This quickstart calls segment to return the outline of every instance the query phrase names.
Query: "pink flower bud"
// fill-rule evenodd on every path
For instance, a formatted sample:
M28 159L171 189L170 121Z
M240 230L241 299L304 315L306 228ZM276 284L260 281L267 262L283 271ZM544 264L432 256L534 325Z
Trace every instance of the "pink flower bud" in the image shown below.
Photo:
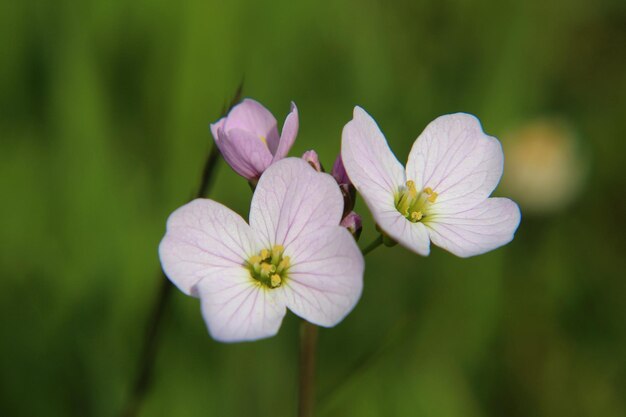
M313 150L308 150L310 151L306 151L302 156L302 160L303 159L317 171L320 172L324 172L323 168L319 160L318 154Z
M240 175L251 181L256 182L264 171L273 163L285 157L293 144L297 135L299 123L297 107L292 101L291 110L283 125L282 134L279 135L276 119L266 108L256 101L251 99L244 99L241 103L234 107L228 115L210 126L211 131L217 145L228 164Z
M347 228L357 241L359 239L362 229L362 221L360 216L352 210L348 215L344 217L340 224L342 226Z

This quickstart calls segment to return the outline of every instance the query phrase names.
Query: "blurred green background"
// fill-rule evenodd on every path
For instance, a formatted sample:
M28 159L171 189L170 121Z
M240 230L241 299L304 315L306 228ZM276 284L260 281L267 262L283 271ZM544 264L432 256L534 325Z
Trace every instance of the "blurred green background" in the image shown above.
M207 128L244 77L244 95L262 101L282 122L293 99L300 109L300 133L291 155L315 148L329 169L340 146L340 132L358 103L375 117L402 162L416 136L437 115L459 111L477 114L487 132L501 138L507 150L525 137L514 133L537 120L559 120L567 129L541 137L528 158L515 162L516 170L539 177L529 183L508 172L496 194L514 196L522 205L523 220L515 240L505 248L465 261L436 248L426 259L399 248L380 248L368 256L364 293L354 312L337 327L320 332L318 372L318 416L626 416L626 213L624 156L626 151L626 4L623 0L551 1L319 1L229 2L196 0L0 1L0 183L3 197L0 206L0 416L115 416L122 407L134 373L146 321L159 284L157 248L168 214L187 200L197 187L204 160L213 142ZM277 337L254 343L222 345L208 337L196 300L176 292L166 310L152 388L143 406L141 416L290 416L295 414L298 320L289 313ZM221 162L211 196L247 216L250 194L248 185ZM376 237L371 219L360 202L365 224L361 245ZM576 190L557 202L550 201L564 186ZM559 166L549 156L568 159Z

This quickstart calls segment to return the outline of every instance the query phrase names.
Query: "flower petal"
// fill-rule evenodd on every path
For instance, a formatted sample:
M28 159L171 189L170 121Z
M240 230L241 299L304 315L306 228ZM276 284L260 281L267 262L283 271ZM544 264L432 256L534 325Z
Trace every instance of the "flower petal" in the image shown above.
M246 268L242 267L238 269L229 269L219 276L204 280L198 284L198 292L201 300L203 317L213 338L219 341L227 342L250 341L273 336L277 333L286 311L284 303L275 291L266 289L254 281Z
M468 114L458 113L439 117L429 124L413 145L409 155L407 166L407 178L413 180L418 190L429 187L439 194L433 210L439 213L452 213L473 207L485 200L492 192L501 178L503 167L503 153L499 140L485 134L477 118Z
M294 102L292 102L290 112L285 120L279 142L278 142L276 147L271 146L268 140L268 146L270 146L270 150L274 155L273 162L277 161L286 157L296 138L299 128L299 117L298 110Z
M195 295L195 287L200 281L220 276L226 270L239 269L248 258L260 250L252 230L239 215L219 203L205 199L196 199L173 212L168 219L166 233L159 246L159 255L163 269L169 279L182 291L188 295Z
M210 130L215 141L219 141L219 136L218 131L223 128L223 127L226 120L225 116L214 123L210 125Z
M353 119L345 125L342 135L342 144L341 157L346 171L351 181L362 196L374 215L377 211L386 209L394 206L394 195L405 182L405 174L404 169L393 154L375 121L361 107L355 107Z
M360 297L363 285L364 259L354 239L346 229L338 226L321 228L305 236L300 236L285 248L285 255L290 257L292 263L285 284L279 288L283 295L287 306L294 313L312 323L322 326L331 327L339 323L354 307Z
M227 134L222 128L218 130L219 141L216 142L224 158L235 171L242 176L248 179L257 179L271 163L272 156L267 146L258 138L248 131L237 129L229 130Z
M308 163L299 158L287 158L271 165L260 178L253 196L250 211L250 225L262 238L264 244L268 247L277 244L286 246L300 235L304 235L323 226L338 225L341 219L343 208L343 199L340 191L334 179L328 174L316 172Z
M247 98L237 105L229 112L224 125L224 129L228 134L231 129L239 129L250 132L255 136L257 140L265 141L268 145L271 143L278 143L278 137L277 122L271 112L258 102L252 99Z
M387 210L380 210L374 213L375 220L379 227L390 237L404 247L423 256L428 256L430 252L430 242L427 230L422 222L413 223L403 216L394 207Z
M521 215L517 204L511 200L504 198L489 198L474 208L454 214L440 215L427 224L431 240L437 245L460 257L467 257L481 254L493 250L510 242L520 222Z

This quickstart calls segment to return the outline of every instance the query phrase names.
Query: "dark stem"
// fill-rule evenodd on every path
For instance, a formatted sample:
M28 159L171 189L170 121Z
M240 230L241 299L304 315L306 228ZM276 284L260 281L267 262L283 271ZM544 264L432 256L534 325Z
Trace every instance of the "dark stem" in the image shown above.
M119 417L133 417L138 415L143 401L152 384L154 365L158 348L158 342L164 313L174 287L167 278L164 273L160 271L158 293L146 325L142 346L133 384L126 403ZM218 164L220 152L215 144L211 150L205 162L200 184L194 198L200 198L206 196L210 191L215 170ZM225 105L222 111L222 118L241 98L243 80L239 86L233 98L227 106Z
M158 344L157 342L162 318L173 287L173 286L162 272L160 276L159 288L156 300L154 304L146 327L144 340L136 372L136 378L129 398L121 414L124 417L132 417L138 414L141 404L151 384L153 373L153 367L156 356Z
M300 327L300 353L299 366L300 370L299 377L299 394L298 417L312 417L314 408L315 396L315 373L316 347L318 335L318 327L304 320L303 320Z
M362 254L365 256L366 255L375 249L383 243L383 237L384 236L380 235L375 240L362 250Z

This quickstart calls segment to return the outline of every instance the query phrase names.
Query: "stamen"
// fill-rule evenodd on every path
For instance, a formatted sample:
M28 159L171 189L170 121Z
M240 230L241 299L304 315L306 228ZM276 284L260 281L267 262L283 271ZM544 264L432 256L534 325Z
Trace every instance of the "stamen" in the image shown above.
M290 266L290 258L287 256L282 259L282 260L278 265L276 272L279 274L281 273Z
M431 203L434 203L436 200L438 196L438 193L434 192L432 192L432 193L428 198L427 200Z
M267 263L263 263L262 265L261 263L261 276L264 277L268 277L272 274L276 272L276 267L273 265Z
M405 216L407 216L409 212L409 207L414 204L417 194L414 181L408 180L406 183L407 189L402 195L399 201L397 206L399 211Z
M275 245L270 249L262 249L258 255L254 255L250 257L245 265L250 270L251 278L268 288L272 289L281 286L283 282L288 276L288 269L290 266L290 260L288 256L283 257L284 247L281 245Z
M263 259L262 260L261 256L255 255L249 258L249 263L253 265L255 264L259 264L261 263Z
M412 222L416 222L421 220L423 217L423 215L421 211L417 211L416 213L415 211L411 213L410 218Z
M274 245L272 249L271 256L273 265L274 264L278 264L280 258L285 248L281 245Z
M273 274L270 279L270 286L273 288L275 288L281 285L282 281L281 277L277 274Z

